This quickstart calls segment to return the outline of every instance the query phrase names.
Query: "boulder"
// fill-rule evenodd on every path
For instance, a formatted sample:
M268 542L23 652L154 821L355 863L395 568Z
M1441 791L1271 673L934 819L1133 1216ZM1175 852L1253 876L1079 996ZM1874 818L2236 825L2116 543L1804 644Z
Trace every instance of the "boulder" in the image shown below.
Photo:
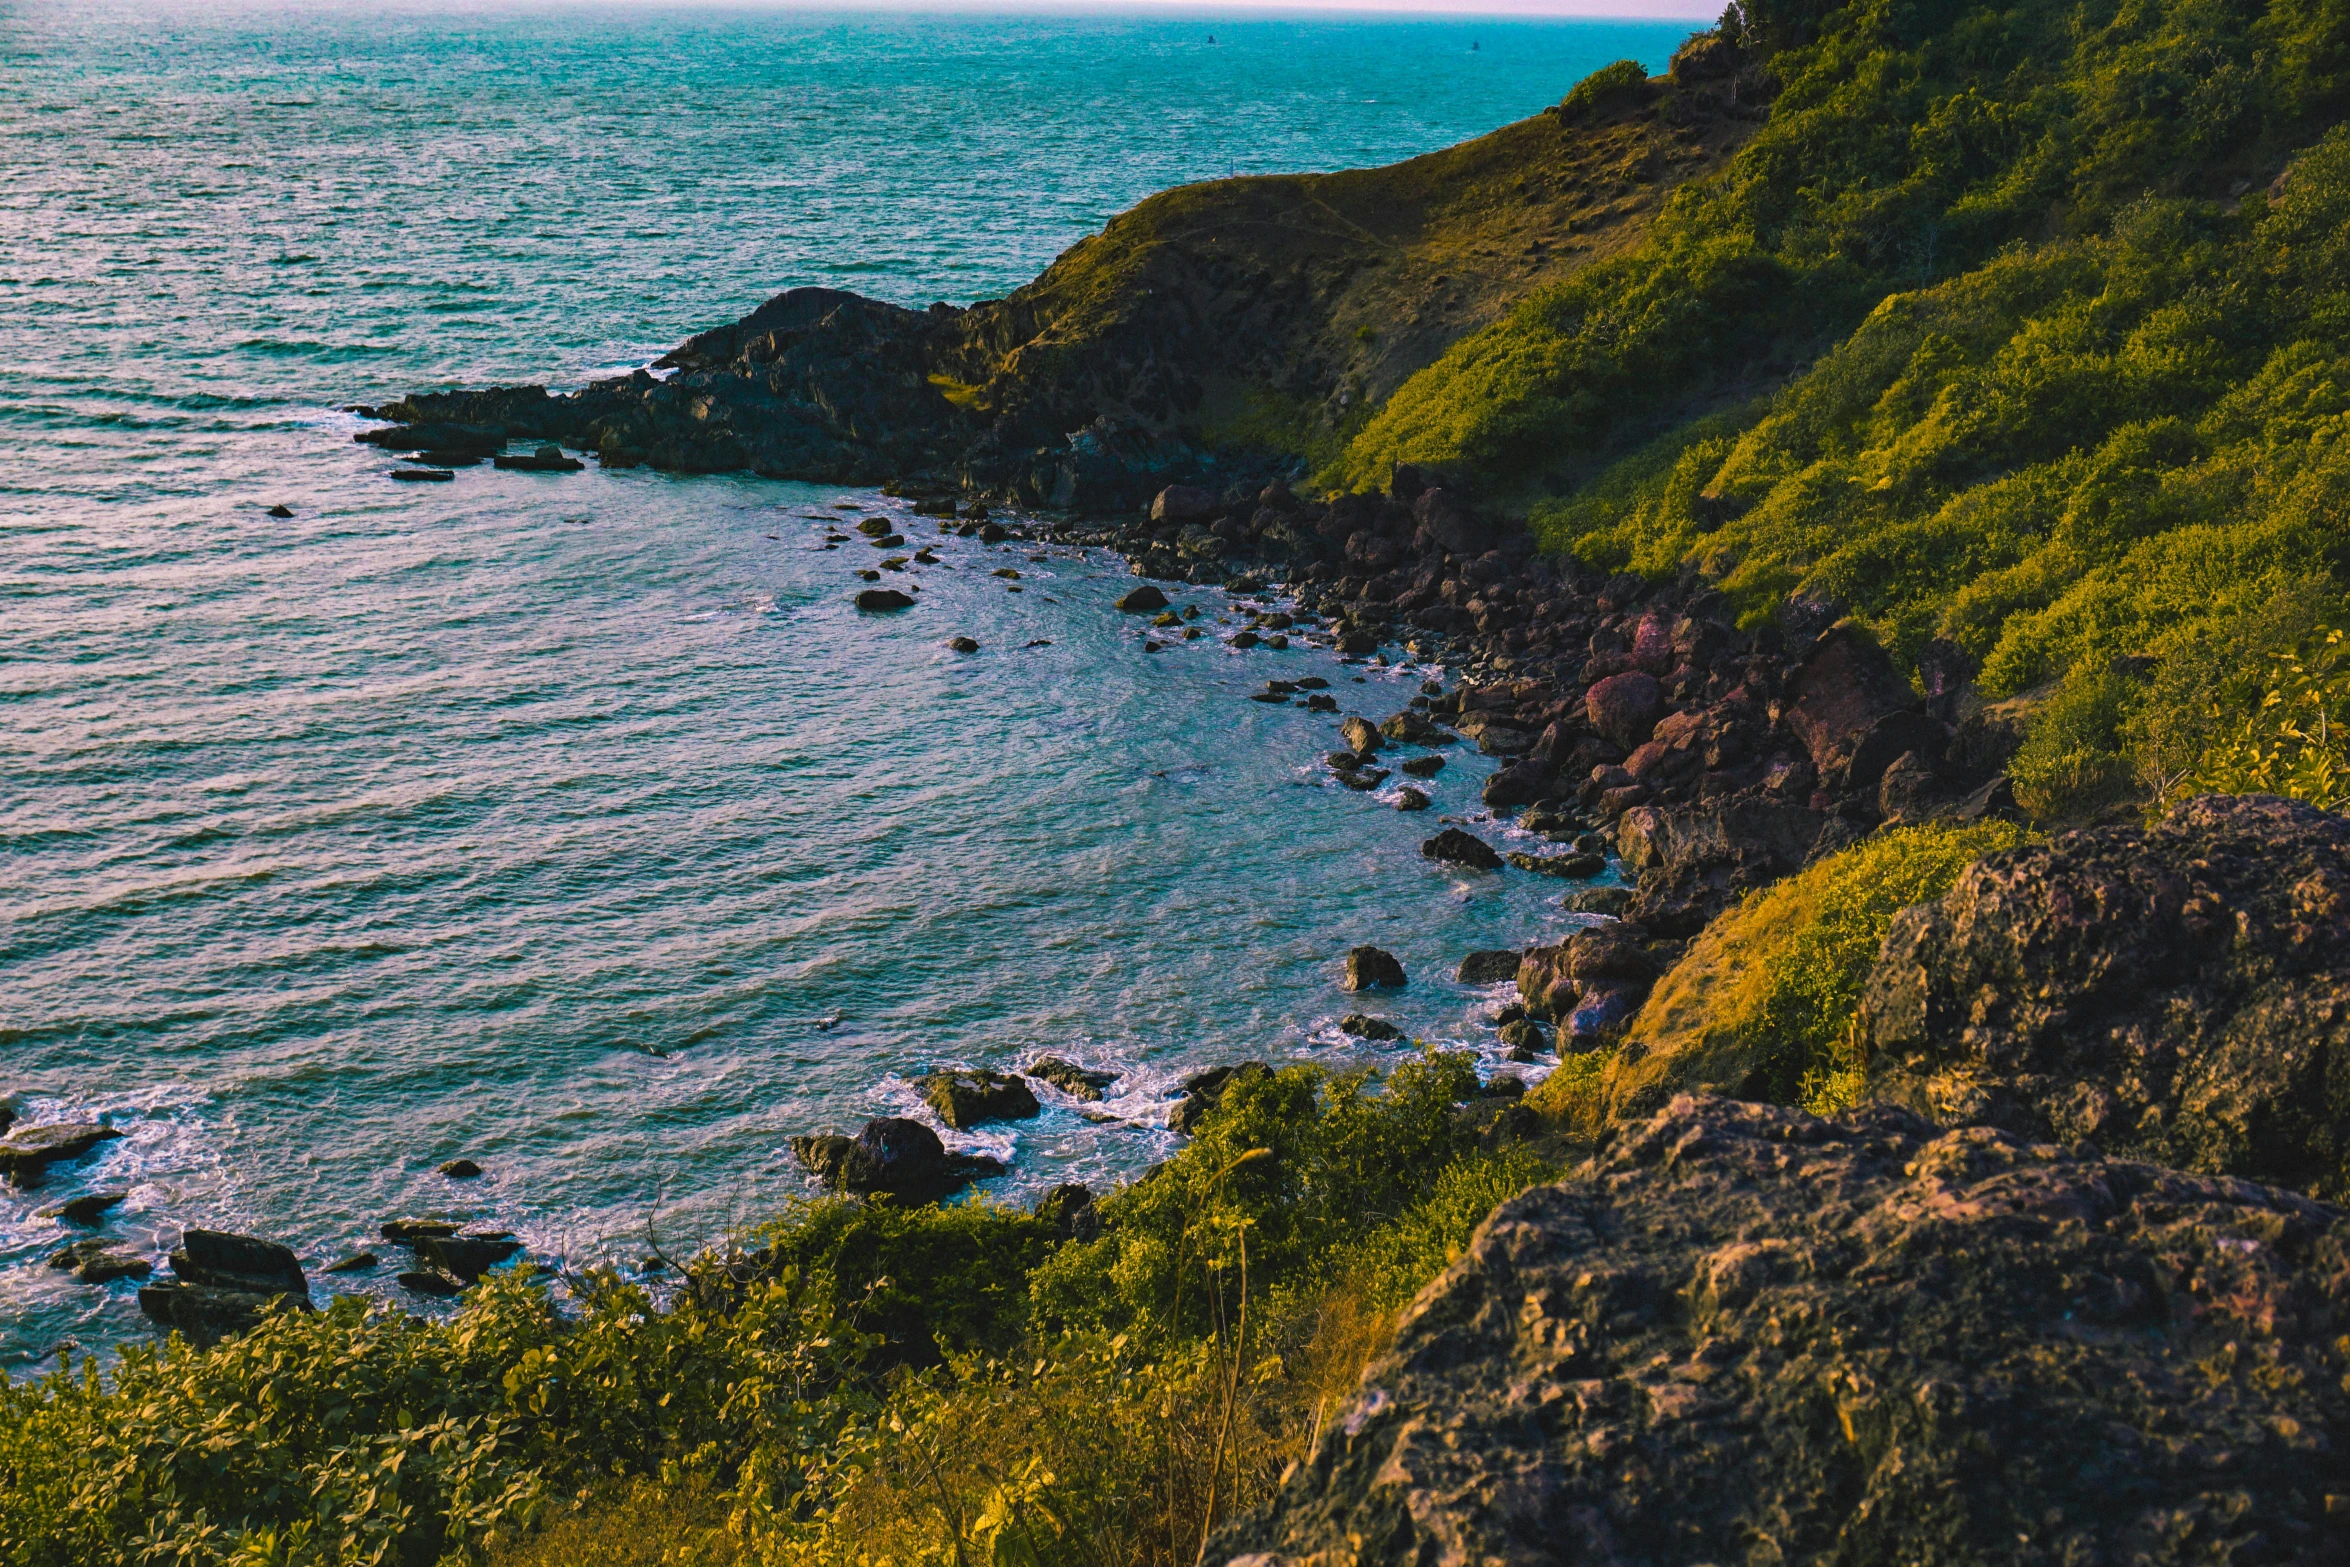
M169 1257L174 1279L143 1286L138 1293L139 1308L151 1319L201 1344L251 1329L272 1306L286 1305L307 1311L311 1305L306 1277L294 1253L282 1245L252 1237L202 1229L189 1229Z
M1499 869L1503 862L1500 855L1482 840L1458 828L1446 828L1436 836L1424 841L1420 848L1423 857L1432 861L1462 865L1473 869L1488 870Z
M1665 707L1662 688L1654 677L1643 672L1633 671L1609 676L1594 683L1585 695L1585 714L1595 732L1627 751L1647 741Z
M1603 915L1615 919L1622 919L1636 896L1632 888L1618 886L1600 886L1585 888L1567 895L1560 905L1569 912Z
M1422 791L1413 787L1405 786L1400 789L1395 802L1395 808L1400 811L1409 812L1423 811L1430 808L1432 803L1430 797Z
M1348 748L1357 756L1367 757L1381 750L1383 739L1381 732L1361 717L1349 717L1340 724L1340 733Z
M1154 585L1147 583L1132 590L1117 601L1115 608L1130 614L1149 613L1154 614L1166 609L1169 602L1162 590Z
M1259 1513L1223 1531L1205 1559L1261 1567L1322 1563L2079 1562L2201 1563L2330 1561L2342 1536L2340 1456L2350 1417L2337 1340L2350 1322L2350 1219L2338 1210L2242 1181L2199 1178L1981 1128L1947 1132L1889 1106L1831 1122L1768 1106L1682 1097L1571 1177L1504 1202L1406 1314L1395 1338Z
M1346 956L1343 987L1351 991L1370 989L1399 989L1406 987L1407 981L1403 967L1393 955L1373 946L1364 945L1351 948Z
M121 1138L124 1134L109 1126L91 1123L64 1123L17 1128L0 1141L0 1178L24 1191L40 1186L50 1166L81 1158L104 1142Z
M2350 1198L2350 820L2274 796L2207 796L2181 803L2156 825L2095 828L1987 858L1966 870L1943 899L1898 914L1866 983L1861 1008L1870 1090L1946 1122L1993 1124L2026 1136L2095 1142L2108 1151L2293 1187L2334 1199Z
M1236 1081L1248 1076L1269 1074L1271 1069L1263 1063L1247 1062L1209 1069L1186 1078L1179 1085L1181 1097L1170 1113L1168 1123L1170 1129L1187 1135L1195 1131L1207 1115L1220 1104L1227 1089Z
M1530 948L1522 957L1516 975L1519 995L1530 1013L1538 1017L1567 1018L1590 988L1644 995L1658 975L1658 965L1621 925L1589 927L1573 933L1556 946Z
M990 1122L1032 1118L1040 1113L1040 1106L1024 1077L977 1069L953 1069L928 1075L917 1081L925 1100L947 1125L959 1130Z
M792 1137L790 1147L802 1164L829 1185L860 1195L885 1195L907 1203L933 1202L975 1180L1003 1175L1006 1167L994 1158L949 1153L934 1131L916 1120L892 1117L871 1119L855 1139L834 1135Z
M90 1238L70 1243L46 1259L50 1269L70 1272L79 1283L99 1285L123 1278L146 1278L153 1270L148 1259L115 1242L100 1238Z
M419 1238L413 1248L418 1259L430 1268L469 1285L477 1281L491 1269L522 1250L522 1243L507 1233L491 1233Z
M1153 525L1176 525L1205 523L1215 512L1216 498L1206 490L1184 485L1171 485L1160 491L1151 503L1149 515Z
M1470 952L1463 958L1456 972L1456 982L1463 984L1491 984L1515 978L1521 961L1521 953L1514 949L1483 949Z
M474 1160L462 1157L445 1162L438 1167L438 1173L450 1179L463 1180L475 1179L483 1175L482 1167Z
M1453 738L1423 713L1414 709L1406 709L1390 716L1379 725L1380 732L1386 739L1400 743L1434 746L1450 744Z
M1027 1069L1027 1075L1051 1084L1073 1098L1088 1102L1099 1102L1103 1097L1102 1091L1116 1081L1119 1074L1089 1070L1060 1057L1047 1055L1037 1058Z
M967 636L957 636L948 643L950 650L959 654L968 654L978 652L981 646L977 641Z
M93 1225L99 1223L107 1212L127 1200L129 1192L117 1190L83 1195L43 1211L44 1216L56 1217L66 1222L81 1225Z
M374 1251L361 1250L349 1254L326 1267L323 1271L330 1274L347 1274L371 1270L380 1264L381 1259Z
M449 1275L432 1270L420 1269L399 1272L394 1279L402 1287L412 1293L432 1298L448 1299L459 1295L464 1287L463 1282Z
M1588 878L1604 873L1607 864L1601 855L1590 853L1576 853L1546 856L1513 851L1506 858L1512 866L1530 872L1564 878Z
M1446 761L1443 756L1429 755L1410 758L1400 763L1400 769L1405 775L1417 778L1432 778L1443 770Z
M1532 757L1502 767L1487 779L1481 791L1481 798L1488 806L1504 811L1535 803L1552 793L1557 782L1550 766Z
M1918 699L1878 644L1858 626L1848 622L1833 626L1815 640L1790 678L1782 708L1782 722L1804 745L1817 769L1832 777L1842 774L1853 787L1874 788L1886 769L1907 751L1923 751L1938 759L1948 738L1939 724L1918 710Z
M413 1218L387 1221L380 1226L379 1232L382 1238L401 1244L411 1244L421 1239L456 1235L463 1226L449 1221Z
M1617 818L1615 844L1626 869L1638 872L1640 890L1631 915L1662 935L1690 937L1745 892L1786 875L1857 840L1860 832L1844 818L1765 798L1747 797L1683 807L1633 805Z
M1525 727L1489 716L1473 716L1461 722L1460 731L1476 745L1481 754L1505 757L1519 757L1533 749L1536 737L1535 732Z
M1521 1017L1503 1025L1499 1031L1500 1041L1511 1051L1511 1059L1521 1061L1529 1060L1550 1048L1550 1036L1540 1023L1531 1018Z
M867 589L856 593L854 600L855 606L859 611L878 612L898 611L913 607L916 601L908 594L892 589Z
M1357 1013L1350 1013L1340 1019L1338 1026L1341 1032L1351 1037L1380 1041L1390 1041L1404 1037L1402 1031L1387 1020Z
M1094 1195L1088 1187L1080 1183L1068 1182L1055 1185L1040 1198L1034 1210L1036 1216L1053 1227L1063 1239L1084 1242L1098 1238L1101 1226Z

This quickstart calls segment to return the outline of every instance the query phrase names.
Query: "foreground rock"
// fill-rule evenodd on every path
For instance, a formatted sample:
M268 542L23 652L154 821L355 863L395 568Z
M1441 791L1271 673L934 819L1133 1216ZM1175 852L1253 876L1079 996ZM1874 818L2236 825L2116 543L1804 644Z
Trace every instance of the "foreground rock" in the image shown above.
M250 1329L270 1306L283 1302L305 1311L311 1304L307 1281L299 1261L289 1248L262 1239L203 1229L190 1229L169 1256L173 1279L141 1287L138 1293L139 1306L149 1318L201 1344Z
M935 1132L919 1122L903 1118L879 1118L870 1121L856 1138L834 1135L792 1137L790 1145L796 1158L829 1186L858 1195L884 1195L906 1203L934 1202L972 1182L1005 1174L1005 1165L990 1157L948 1153Z
M2283 798L2211 796L2184 802L2156 826L2086 830L1984 860L1966 871L1945 898L1897 917L1863 996L1872 1090L1948 1122L1989 1122L2029 1135L2083 1141L2194 1170L2237 1174L2339 1199L2350 1194L2350 821Z
M2342 1559L2341 1446L2350 1436L2342 1331L2350 1325L2350 1215L2284 1192L2091 1156L1981 1128L1945 1133L1891 1106L1833 1123L1766 1106L1685 1098L1622 1137L1601 1162L1503 1205L1408 1313L1391 1353L1373 1365L1264 1515L1227 1532L1205 1559L1238 1567L1451 1562L1494 1564L1777 1562L2317 1563Z

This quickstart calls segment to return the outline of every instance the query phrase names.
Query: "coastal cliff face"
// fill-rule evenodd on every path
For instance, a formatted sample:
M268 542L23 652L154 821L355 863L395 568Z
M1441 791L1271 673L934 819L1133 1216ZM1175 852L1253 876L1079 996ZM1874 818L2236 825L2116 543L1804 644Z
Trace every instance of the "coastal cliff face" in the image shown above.
M647 371L553 398L539 388L418 394L375 411L405 428L372 436L393 449L432 450L517 439L565 441L613 466L644 464L686 473L746 469L776 477L843 482L914 479L1029 504L1104 510L1139 505L1168 482L1289 471L1302 459L1328 459L1399 384L1533 292L1636 245L1675 187L1716 171L1760 121L1759 85L1725 70L1700 81L1632 85L1591 106L1548 112L1473 141L1386 168L1213 181L1159 193L1076 244L1033 282L1001 300L916 311L829 289L789 289L741 320L694 336Z

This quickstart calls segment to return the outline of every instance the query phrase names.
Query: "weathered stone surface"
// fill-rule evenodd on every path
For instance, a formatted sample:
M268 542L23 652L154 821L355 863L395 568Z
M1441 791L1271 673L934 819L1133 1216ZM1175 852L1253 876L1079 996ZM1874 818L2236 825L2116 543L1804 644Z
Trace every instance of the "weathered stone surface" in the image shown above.
M1047 1055L1037 1058L1027 1069L1027 1075L1051 1084L1072 1097L1087 1102L1097 1102L1103 1098L1102 1091L1116 1081L1119 1073L1088 1070L1059 1056Z
M1431 778L1443 770L1446 760L1441 756L1430 755L1410 758L1400 763L1400 769L1404 774L1417 778Z
M1626 867L1640 874L1639 893L1630 915L1663 935L1689 937L1745 892L1798 870L1811 861L1857 841L1859 830L1843 818L1768 799L1749 798L1681 807L1633 806L1618 818L1614 842Z
M1856 625L1844 622L1819 635L1790 679L1782 716L1785 725L1805 746L1821 774L1873 790L1887 767L1911 750L1938 759L1948 737L1938 724L1918 710L1918 699L1878 644Z
M140 1309L152 1320L201 1344L250 1329L270 1307L281 1304L305 1311L310 1308L308 1285L299 1261L289 1248L262 1239L203 1229L185 1230L180 1246L169 1253L174 1279L144 1286L137 1292Z
M1163 591L1154 585L1146 583L1132 590L1117 601L1116 608L1127 613L1156 613L1166 609L1169 601Z
M80 1158L104 1142L120 1138L123 1134L112 1127L91 1123L66 1123L17 1128L0 1143L0 1178L24 1190L40 1185L49 1166Z
M1350 949L1346 957L1343 987L1351 991L1370 989L1399 989L1406 987L1407 979L1401 963L1391 954L1374 946L1363 945Z
M127 1191L116 1190L82 1195L49 1209L42 1210L44 1216L53 1216L73 1224L90 1225L99 1223L106 1213L126 1200L129 1195Z
M90 1238L70 1243L46 1259L50 1269L71 1272L79 1283L98 1285L124 1278L146 1278L153 1270L148 1259L115 1242L100 1238Z
M933 1202L975 1180L1003 1175L1005 1166L990 1157L949 1153L933 1130L915 1120L891 1117L872 1119L855 1139L837 1135L794 1136L789 1143L798 1160L827 1184L860 1195L885 1195L907 1203Z
M1598 680L1588 689L1585 699L1587 721L1595 732L1627 750L1647 741L1663 711L1663 691L1656 679L1645 672L1629 671Z
M1357 1013L1350 1013L1341 1018L1338 1025L1341 1032L1353 1037L1379 1041L1389 1041L1403 1037L1401 1030L1388 1020Z
M1262 1513L1221 1534L1205 1560L1234 1567L1730 1563L2317 1563L2340 1559L2341 1452L2350 1430L2341 1335L2350 1324L2350 1219L2337 1209L2241 1181L2188 1176L1979 1128L1944 1133L1892 1106L1831 1123L1767 1106L1685 1098L1619 1138L1593 1166L1505 1203L1407 1312L1396 1341Z
M1435 746L1451 743L1452 737L1423 713L1413 709L1405 709L1383 720L1379 727L1382 735L1393 742Z
M1447 828L1435 836L1423 842L1420 852L1424 858L1442 863L1458 864L1474 869L1486 870L1499 869L1503 862L1500 855L1482 840L1458 828Z
M1519 869L1534 873L1572 879L1587 878L1599 875L1605 871L1606 863L1602 855L1591 853L1576 853L1545 856L1514 850L1507 857L1508 863Z
M2083 1141L2194 1170L2240 1175L2333 1197L2350 1196L2350 821L2283 798L2210 796L2184 802L2154 827L2095 828L1989 858L1968 869L1944 899L1897 916L1861 1005L1873 1091L1949 1122L1987 1122L2030 1135Z
M1632 992L1635 1004L1653 984L1658 972L1656 963L1620 924L1579 930L1555 946L1531 948L1523 955L1516 975L1520 996L1530 1013L1542 1018L1569 1019L1588 992Z
M1151 521L1161 524L1196 524L1205 521L1214 514L1215 498L1206 490L1186 485L1171 485L1160 491L1153 499L1150 510Z
M413 1247L419 1261L466 1284L475 1283L491 1269L522 1250L522 1243L509 1234L495 1233L419 1238Z
M1357 756L1370 756L1382 749L1383 737L1369 722L1359 717L1350 717L1341 722L1340 733L1348 749Z
M857 610L872 612L885 612L902 610L913 607L915 600L908 594L892 589L866 589L857 593L854 600Z
M1517 949L1484 949L1470 952L1462 960L1456 973L1456 982L1464 984L1488 984L1513 979L1518 971L1522 955Z
M987 1122L1031 1118L1040 1113L1039 1104L1024 1078L1020 1076L976 1069L956 1069L929 1074L918 1081L925 1100L949 1126L960 1129Z

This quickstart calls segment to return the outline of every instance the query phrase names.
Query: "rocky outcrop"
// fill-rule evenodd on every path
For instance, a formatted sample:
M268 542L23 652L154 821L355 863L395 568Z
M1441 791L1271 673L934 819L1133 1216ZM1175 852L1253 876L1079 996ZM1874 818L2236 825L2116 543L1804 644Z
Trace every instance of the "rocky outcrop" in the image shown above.
M1619 1037L1655 984L1661 968L1626 926L1619 925L1578 931L1556 946L1532 948L1523 954L1516 976L1522 1002L1530 1015L1559 1023L1559 1049L1573 1053L1597 1048Z
M200 1343L251 1329L268 1309L282 1304L307 1311L311 1304L306 1276L295 1254L283 1245L252 1237L202 1229L189 1229L169 1256L173 1279L144 1286L138 1291L138 1304L147 1317Z
M890 1197L905 1203L932 1203L974 1181L1004 1175L1006 1166L991 1157L950 1153L930 1127L908 1118L871 1119L855 1139L835 1134L793 1137L789 1143L797 1160L827 1185L857 1195Z
M2198 1171L2225 1172L2334 1197L2350 1196L2350 821L2283 798L2214 796L2185 801L2155 826L2085 830L1978 862L1942 899L1898 916L1867 984L1862 1008L1871 1090L1946 1121L1996 1124L2030 1136L2082 1141Z
M1391 954L1374 946L1364 945L1351 948L1346 955L1343 987L1351 991L1370 989L1400 989L1406 986L1407 978L1401 962Z
M1457 828L1448 827L1422 843L1420 851L1423 857L1434 862L1459 865L1470 869L1487 870L1499 869L1503 863L1501 856L1488 844L1474 835Z
M959 1130L993 1121L1033 1118L1040 1113L1040 1106L1026 1080L1017 1075L976 1069L955 1069L927 1075L917 1082L926 1103L950 1126Z
M2302 1197L2234 1180L2189 1176L1980 1128L1946 1132L1891 1106L1832 1123L1768 1106L1685 1098L1626 1134L1587 1170L1504 1203L1408 1311L1393 1348L1326 1424L1267 1512L1224 1534L1205 1559L1228 1566L1777 1562L2321 1563L2345 1549L2340 1453L2349 1436L2350 1216Z
M1102 1099L1104 1090L1117 1080L1118 1073L1089 1070L1058 1056L1046 1055L1037 1058L1027 1069L1027 1075L1053 1085L1071 1097L1085 1102L1097 1102Z
M50 1166L81 1158L105 1142L121 1138L124 1134L109 1126L85 1123L66 1123L17 1128L0 1143L0 1178L20 1189L30 1190L41 1185Z

